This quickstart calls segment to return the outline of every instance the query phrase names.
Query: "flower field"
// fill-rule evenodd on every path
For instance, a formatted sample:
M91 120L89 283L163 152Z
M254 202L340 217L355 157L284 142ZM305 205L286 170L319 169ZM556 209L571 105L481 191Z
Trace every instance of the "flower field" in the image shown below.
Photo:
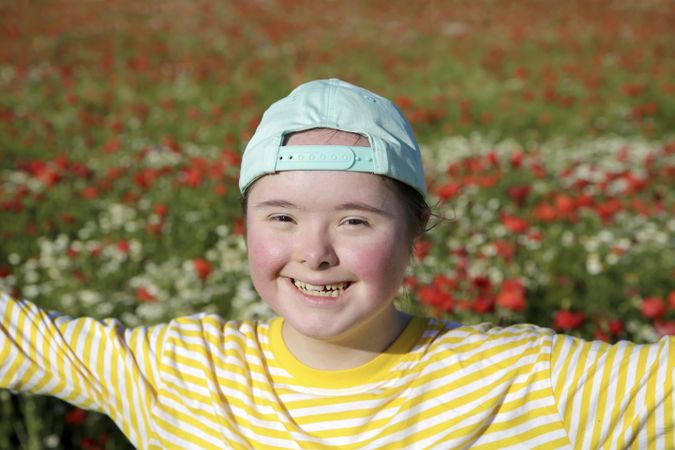
M300 82L334 76L362 85L393 99L411 121L425 154L434 226L417 245L399 305L407 310L463 322L534 323L590 339L650 342L675 330L675 43L671 29L675 16L675 1L553 1L535 0L319 2L284 0L102 2L57 0L40 2L3 2L0 12L0 289L73 316L116 317L131 327L207 310L231 318L264 318L271 313L258 299L248 278L240 201L236 183L241 152L265 108ZM129 444L106 418L51 399L0 391L0 448L128 448Z

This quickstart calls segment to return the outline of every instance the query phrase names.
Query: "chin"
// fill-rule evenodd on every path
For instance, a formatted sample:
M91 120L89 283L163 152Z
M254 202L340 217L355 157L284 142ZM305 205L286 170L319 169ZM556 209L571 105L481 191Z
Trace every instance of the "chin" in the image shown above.
M316 324L312 325L308 324L297 324L289 322L289 325L298 333L304 336L309 338L313 338L319 340L329 340L340 335L341 334L338 330L334 330L333 327L326 326L325 324Z
M339 340L340 337L349 333L350 328L345 328L334 323L328 324L322 321L314 323L303 321L299 318L299 323L296 321L286 319L287 324L297 333L306 338L327 342Z

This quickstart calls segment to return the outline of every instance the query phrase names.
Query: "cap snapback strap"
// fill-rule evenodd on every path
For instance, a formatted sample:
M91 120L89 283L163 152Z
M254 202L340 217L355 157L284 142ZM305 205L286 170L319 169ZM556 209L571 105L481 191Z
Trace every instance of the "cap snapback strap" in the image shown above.
M374 172L374 156L372 148L359 146L321 145L297 145L295 146L280 146L277 154L275 171L310 170L339 171Z

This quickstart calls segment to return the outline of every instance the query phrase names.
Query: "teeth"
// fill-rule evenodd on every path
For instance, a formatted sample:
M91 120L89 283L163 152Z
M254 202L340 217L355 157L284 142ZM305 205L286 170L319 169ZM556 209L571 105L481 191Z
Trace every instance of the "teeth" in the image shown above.
M328 297L337 297L343 289L344 290L348 285L348 283L341 283L322 285L315 285L307 283L297 280L293 280L293 282L298 289L305 292L315 296Z

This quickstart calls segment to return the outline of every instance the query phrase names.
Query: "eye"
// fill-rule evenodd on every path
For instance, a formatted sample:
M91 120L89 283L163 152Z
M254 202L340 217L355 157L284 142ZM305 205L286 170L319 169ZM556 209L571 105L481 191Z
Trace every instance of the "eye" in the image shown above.
M290 223L294 222L294 220L291 216L283 214L277 214L269 217L269 220L273 222Z
M355 217L350 217L343 220L342 223L343 224L351 226L366 226L368 225L368 221L364 219Z

